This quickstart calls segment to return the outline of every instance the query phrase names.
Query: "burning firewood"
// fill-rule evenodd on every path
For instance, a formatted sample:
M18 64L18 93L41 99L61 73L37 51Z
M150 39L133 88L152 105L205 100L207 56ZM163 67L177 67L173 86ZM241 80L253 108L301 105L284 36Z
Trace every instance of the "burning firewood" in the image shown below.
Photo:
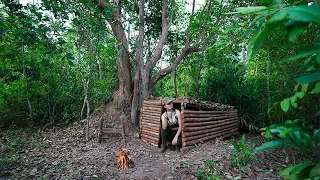
M134 164L129 154L125 148L123 148L116 154L118 154L117 161L118 168L124 170L130 168L132 168Z

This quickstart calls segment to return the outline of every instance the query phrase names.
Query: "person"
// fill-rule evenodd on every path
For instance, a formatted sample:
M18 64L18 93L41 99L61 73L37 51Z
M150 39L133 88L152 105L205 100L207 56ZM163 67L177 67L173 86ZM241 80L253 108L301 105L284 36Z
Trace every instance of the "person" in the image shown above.
M173 104L174 98L164 98L162 102L165 109L165 111L161 116L161 148L160 152L163 153L166 149L167 147L166 142L169 140L173 146L176 146L176 150L179 151L179 147L180 149L182 145L181 130L182 132L181 121L181 115L179 110L173 108Z

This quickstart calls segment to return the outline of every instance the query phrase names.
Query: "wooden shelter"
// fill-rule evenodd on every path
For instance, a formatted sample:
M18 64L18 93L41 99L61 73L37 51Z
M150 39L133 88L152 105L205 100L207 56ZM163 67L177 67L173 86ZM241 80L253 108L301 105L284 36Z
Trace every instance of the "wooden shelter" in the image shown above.
M199 101L188 98L180 99L178 98L173 101L173 108L181 110L182 136L182 146L181 151L183 152L193 147L195 144L209 140L222 137L225 138L238 134L238 117L237 110L232 106L225 105L220 103L215 103L207 101ZM165 110L162 104L162 98L150 99L144 101L140 117L140 126L141 136L143 140L152 144L153 145L160 147L160 135L161 121L160 116Z

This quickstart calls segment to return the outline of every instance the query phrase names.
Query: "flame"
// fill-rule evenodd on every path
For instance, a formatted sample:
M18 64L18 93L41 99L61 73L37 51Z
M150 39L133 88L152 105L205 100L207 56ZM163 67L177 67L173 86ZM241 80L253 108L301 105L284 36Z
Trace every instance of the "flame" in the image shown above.
M133 161L132 161L130 156L128 152L124 149L123 149L119 152L118 153L117 164L119 169L123 169L124 170L130 168L134 167L133 166Z

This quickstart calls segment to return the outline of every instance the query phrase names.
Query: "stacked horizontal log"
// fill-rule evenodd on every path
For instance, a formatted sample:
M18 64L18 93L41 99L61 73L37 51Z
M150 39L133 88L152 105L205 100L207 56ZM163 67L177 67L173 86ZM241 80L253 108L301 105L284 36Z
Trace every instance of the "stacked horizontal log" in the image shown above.
M185 151L189 149L194 145L198 143L210 140L221 137L225 138L233 135L238 134L238 117L236 109L229 109L226 111L201 111L181 110L182 131L182 135L183 145L181 151Z
M153 145L158 146L160 134L159 135L160 126L160 122L161 108L162 108L161 104L161 100L146 100L148 101L144 101L142 109L140 116L140 124L141 136L142 140L150 143Z

